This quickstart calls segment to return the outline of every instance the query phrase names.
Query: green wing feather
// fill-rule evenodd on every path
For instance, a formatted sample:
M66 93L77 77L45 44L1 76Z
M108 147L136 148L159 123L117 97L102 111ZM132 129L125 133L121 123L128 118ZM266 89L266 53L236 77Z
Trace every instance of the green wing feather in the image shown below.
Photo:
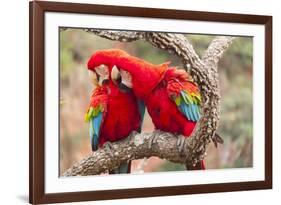
M90 107L86 113L85 116L85 121L88 122L89 122L89 130L90 140L91 146L93 151L96 151L98 148L100 134L100 130L103 119L103 109L101 109L101 105L100 105L96 107Z
M187 119L191 121L196 122L199 120L200 116L200 109L201 97L198 89L194 83L188 81L182 82L181 82L177 80L173 80L168 83L169 84L167 88L170 97L175 103L180 111Z
M89 130L90 140L93 152L94 151L98 149L98 147L100 134L100 130L102 126L103 119L105 116L107 104L108 97L107 95L102 88L97 88L93 93L91 97L90 104L90 105L84 117L85 121L89 123Z
M199 120L200 116L200 95L197 95L193 93L191 94L189 93L185 90L181 90L179 95L178 96L174 98L174 101L177 106L183 115L184 114L187 119L191 121L196 122Z

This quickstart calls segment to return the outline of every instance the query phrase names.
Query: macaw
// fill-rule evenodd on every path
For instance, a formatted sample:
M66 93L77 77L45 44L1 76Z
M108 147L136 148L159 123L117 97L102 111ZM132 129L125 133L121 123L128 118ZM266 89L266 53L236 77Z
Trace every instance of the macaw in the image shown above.
M101 51L96 51L90 58L87 65L91 79L96 88L93 91L90 99L90 103L87 111L85 115L85 121L89 122L89 131L91 147L94 152L100 147L104 146L111 151L111 143L125 138L130 135L131 131L136 131L140 132L142 124L142 121L145 109L144 104L138 101L133 93L127 89L119 89L116 84L118 83L112 81L110 73L114 65L114 53L110 53ZM111 174L126 173L130 173L130 162L123 164L115 170L108 172Z
M188 137L190 136L196 124L200 117L200 106L201 98L199 90L197 86L186 72L175 67L169 67L169 62L158 65L155 65L130 55L121 50L116 50L113 52L119 53L118 58L115 59L115 66L112 70L112 79L119 82L119 87L132 89L136 96L138 98L143 101L152 120L156 129ZM203 160L190 169L206 169ZM177 144L182 148L183 142Z

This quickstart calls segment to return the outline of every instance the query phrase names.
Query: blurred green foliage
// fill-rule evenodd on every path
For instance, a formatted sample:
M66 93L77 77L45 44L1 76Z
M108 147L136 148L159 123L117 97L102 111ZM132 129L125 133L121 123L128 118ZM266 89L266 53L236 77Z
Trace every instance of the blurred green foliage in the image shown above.
M155 47L144 41L137 41L129 43L119 42L107 40L85 32L79 29L70 29L60 32L60 96L63 101L60 112L60 167L61 173L75 162L80 160L91 151L88 135L88 125L82 120L87 107L91 91L91 85L88 79L86 66L88 58L96 51L101 49L118 48L122 49L133 55L155 64L159 64L167 61L171 61L171 65L175 66L182 67L180 59L174 55ZM219 64L219 71L221 94L222 98L221 103L221 118L218 132L226 142L217 149L212 145L208 146L207 155L205 159L207 168L227 168L248 167L252 167L253 123L252 79L253 67L252 61L253 47L253 41L251 37L237 37L231 46L224 55ZM184 170L185 166L158 159L152 159L146 166L145 171L163 171ZM184 34L192 44L197 53L201 56L212 40L215 37L211 35L204 35ZM144 131L153 131L153 126L149 117L150 116L146 116L143 128ZM138 161L134 161L132 169L137 166Z

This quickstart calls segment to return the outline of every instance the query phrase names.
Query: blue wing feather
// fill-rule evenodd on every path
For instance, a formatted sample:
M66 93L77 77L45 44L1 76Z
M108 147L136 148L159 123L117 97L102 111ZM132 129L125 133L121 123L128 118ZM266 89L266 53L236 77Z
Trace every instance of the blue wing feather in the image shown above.
M195 104L197 103L191 101L190 98L190 96L188 96L188 93L181 91L180 94L180 99L181 97L180 104L178 106L180 111L184 114L187 119L192 121L197 122L199 120L200 116L199 104Z
M167 87L167 92L171 100L173 100L176 105L181 113L190 121L196 122L199 120L200 116L200 103L201 99L199 91L195 84L190 81L186 81L186 77L185 79L176 77L176 78L169 81ZM185 75L181 75L185 77L187 76Z
M100 130L102 121L102 117L103 113L101 112L96 116L91 118L90 121L90 127L89 125L90 133L90 139L92 147L93 152L94 151L98 149L99 138L100 134Z
M195 114L194 116L193 110L193 106L194 105L190 104L188 106L187 104L188 110L189 114L190 112L191 119L192 121L196 121Z
M195 120L198 121L200 117L199 114L199 112L198 105L194 104L192 105L193 107L193 112L195 116Z
M180 109L185 116L189 119L192 119L192 115L191 117L189 110L188 112L188 105L182 102L181 101L180 108L182 109Z
M94 133L92 123L92 118L89 122L89 131L90 141L91 145L93 145Z
M194 107L195 105L194 104L190 104L189 107L189 111L191 112L192 118L193 121L197 121L196 114L194 112Z

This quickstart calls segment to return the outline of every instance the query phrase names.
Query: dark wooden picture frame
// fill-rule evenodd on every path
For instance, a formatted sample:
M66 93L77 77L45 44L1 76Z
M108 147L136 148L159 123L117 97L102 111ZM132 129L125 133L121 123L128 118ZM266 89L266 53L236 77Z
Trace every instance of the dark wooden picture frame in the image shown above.
M272 188L272 16L249 15L203 12L160 9L127 7L97 5L69 3L47 2L34 1L29 3L29 18L30 24L29 37L30 49L29 60L30 64L29 83L30 98L29 113L30 117L29 122L30 126L29 153L29 199L30 203L48 203L113 199L143 197L161 196L187 194L234 191L264 189L268 189ZM44 64L44 18L45 12L61 12L87 14L94 14L118 16L171 19L193 20L215 22L242 23L265 25L265 49L264 53L265 57L265 130L265 142L264 146L265 152L265 181L260 181L208 184L161 187L128 189L97 191L46 194L44 186L44 135L45 127L44 122L45 110L45 95Z

